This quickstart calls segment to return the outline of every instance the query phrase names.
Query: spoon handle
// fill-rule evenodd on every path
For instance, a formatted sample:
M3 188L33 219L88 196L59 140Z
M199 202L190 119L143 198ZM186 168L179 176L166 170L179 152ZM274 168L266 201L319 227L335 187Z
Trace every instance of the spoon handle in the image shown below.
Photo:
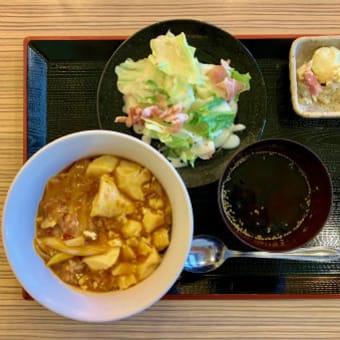
M296 249L291 251L283 252L278 253L274 252L252 251L246 252L233 251L232 257L236 257L260 258L275 259L282 259L291 260L304 261L325 262L340 259L340 249L330 247L318 246L313 247Z

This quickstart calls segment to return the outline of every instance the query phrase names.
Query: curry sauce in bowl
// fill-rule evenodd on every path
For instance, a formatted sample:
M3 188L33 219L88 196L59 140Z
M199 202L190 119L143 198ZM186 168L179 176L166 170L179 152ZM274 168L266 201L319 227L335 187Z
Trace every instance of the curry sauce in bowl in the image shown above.
M80 159L48 180L42 199L39 204L36 222L36 236L34 240L35 248L46 264L62 281L80 289L101 292L126 289L145 279L157 268L170 241L172 219L170 202L161 184L147 168L129 160L111 155L104 155Z
M193 229L193 216L190 198L182 178L170 163L155 149L136 138L117 132L102 130L89 130L66 135L47 144L27 160L14 179L9 189L4 206L2 222L2 230L4 249L9 263L20 284L33 299L53 312L74 320L89 322L105 322L123 319L145 310L165 295L173 285L181 273L191 245Z

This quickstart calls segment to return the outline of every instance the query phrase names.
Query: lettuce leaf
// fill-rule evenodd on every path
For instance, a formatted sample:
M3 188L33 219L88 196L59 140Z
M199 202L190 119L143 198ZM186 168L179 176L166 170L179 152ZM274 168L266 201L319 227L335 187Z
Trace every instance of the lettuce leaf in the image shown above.
M232 78L241 82L246 85L245 86L244 89L237 95L235 96L234 100L237 102L239 99L239 95L243 92L248 91L250 88L250 83L251 77L249 73L242 74L240 73L236 70L232 68L231 71L231 76Z
M176 36L169 32L165 35L161 35L150 41L150 45L152 52L148 59L161 71L168 75L179 79L188 84L198 84L201 78L201 74L198 60L194 57L195 49L188 44L184 33L183 32Z
M236 113L232 111L228 103L221 97L217 97L195 110L189 113L190 119L188 124L188 128L207 139L215 139L222 129L229 128L233 124L236 114Z
M162 88L165 80L165 74L160 71L146 58L134 62L132 59L128 59L124 62L117 66L116 65L115 71L118 77L117 85L118 89L124 96L125 107L124 108L124 112L128 113L130 107L136 106L140 106L141 102L145 106L153 104L153 98L155 94L154 88Z

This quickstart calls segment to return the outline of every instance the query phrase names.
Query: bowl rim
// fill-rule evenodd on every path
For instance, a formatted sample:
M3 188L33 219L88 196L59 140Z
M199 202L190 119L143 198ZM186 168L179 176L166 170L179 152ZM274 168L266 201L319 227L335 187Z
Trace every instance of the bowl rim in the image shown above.
M13 179L5 199L2 218L2 240L7 260L14 274L22 286L32 298L48 309L62 316L79 321L92 322L106 322L124 319L144 310L162 298L172 286L179 276L183 268L185 260L190 249L193 232L193 215L191 201L187 189L178 173L166 158L149 145L133 137L115 131L97 130L87 130L73 133L63 136L47 144L30 157L21 167ZM56 150L55 147L69 145L75 141L90 140L89 144L95 144L95 140L99 135L111 140L117 138L121 141L130 141L139 147L138 151L143 150L152 157L153 161L159 160L161 165L160 170L165 172L169 178L176 182L172 193L168 192L170 185L165 186L164 179L165 174L161 182L167 190L172 205L178 200L184 205L180 212L184 214L173 212L173 217L176 228L172 235L174 242L170 244L161 263L154 273L134 287L121 292L96 293L79 291L64 283L46 267L34 252L33 245L27 246L30 250L30 256L40 261L43 273L43 277L47 280L53 281L57 289L62 294L53 300L48 294L50 288L39 290L30 282L34 279L28 279L28 273L19 271L24 264L18 264L18 252L23 259L25 250L21 250L18 244L13 245L13 235L18 228L13 229L10 224L15 219L14 215L18 212L13 200L18 197L17 186L24 183L23 179L29 172L31 166L43 160L44 156ZM107 300L122 303L127 294L135 295L148 288L149 283L154 286L149 295L136 301L136 306L124 306L123 311L115 311ZM82 300L80 304L86 307L91 307L93 303L105 304L105 310L101 315L98 305L94 305L94 312L90 308L86 311L80 311L71 306L66 308L66 297ZM164 280L163 284L157 288L156 271ZM174 263L170 255L175 253L179 261ZM62 170L53 163L56 173ZM36 206L30 212L35 218ZM179 224L180 221L187 223L186 228ZM35 236L35 229L29 228L31 233ZM31 219L27 224L35 226ZM183 244L178 245L176 240L180 240ZM80 159L87 156L85 155L77 158ZM78 149L84 146L79 144ZM36 264L34 259L33 268ZM46 179L50 177L45 174ZM67 164L71 162L63 161ZM43 185L44 189L46 181Z
M243 148L231 158L225 168L225 170L218 183L217 198L220 215L226 228L243 244L256 250L272 252L277 251L287 251L302 247L316 236L324 227L329 217L333 203L333 185L331 176L329 171L325 164L317 153L308 146L307 146L302 143L289 138L273 137L269 138L266 138L250 144ZM243 158L241 155L245 153L247 155L251 154L251 150L256 148L261 145L270 146L271 143L289 144L294 145L305 151L319 163L320 167L324 170L324 174L327 179L327 183L325 185L329 191L329 198L327 208L325 212L322 225L315 229L313 233L310 233L309 237L295 246L289 247L290 246L272 247L268 247L255 245L251 242L243 238L241 233L236 232L235 228L229 224L228 219L224 211L222 200L222 189L225 179L227 173L231 172L227 171L231 164L233 164L238 157ZM235 169L233 167L229 170Z

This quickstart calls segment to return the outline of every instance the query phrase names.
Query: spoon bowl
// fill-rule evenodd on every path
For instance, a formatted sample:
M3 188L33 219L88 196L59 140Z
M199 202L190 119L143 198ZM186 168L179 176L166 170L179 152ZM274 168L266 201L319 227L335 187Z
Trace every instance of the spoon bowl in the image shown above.
M218 268L228 259L234 257L260 258L265 259L276 259L302 261L326 262L339 259L340 255L340 250L336 248L320 246L301 248L285 252L246 251L229 250L222 240L214 236L208 235L199 235L194 237L191 245L191 249L184 265L184 270L193 273L200 273L202 274L210 272Z

